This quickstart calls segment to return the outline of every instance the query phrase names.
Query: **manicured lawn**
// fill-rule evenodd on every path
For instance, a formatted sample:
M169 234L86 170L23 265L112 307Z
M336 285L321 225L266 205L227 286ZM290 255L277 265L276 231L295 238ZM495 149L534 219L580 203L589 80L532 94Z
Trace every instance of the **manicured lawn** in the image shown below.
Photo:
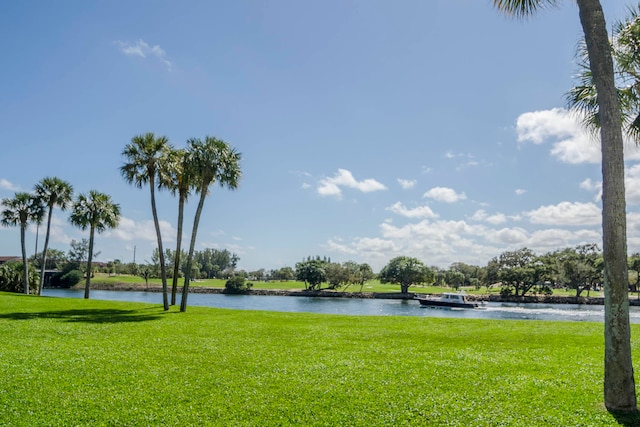
M190 307L186 313L164 312L159 305L92 300L47 298L0 293L0 373L0 426L140 426L273 426L297 425L312 426L615 426L619 422L602 407L603 349L602 324L530 321L496 321L407 317L365 317L245 311ZM640 343L633 339L635 361L640 358ZM627 425L640 425L640 418L626 420ZM632 324L633 337L639 336L640 328Z
M145 285L144 279L138 276L124 275L111 276L103 273L99 273L92 279L92 283L98 283L115 284L119 283L138 284L143 289ZM267 282L259 281L251 281L254 289L291 290L302 290L306 288L303 282L295 281L271 281ZM377 280L369 280L362 288L362 292L393 293L400 292L400 286L391 284L382 284ZM444 292L452 292L451 288L431 286L413 286L409 288L409 292L414 293L419 293L436 294ZM189 286L198 287L205 287L224 288L226 280L220 279L206 279L191 282ZM490 294L495 295L499 295L500 291L500 287L493 287L488 290L484 287L477 289L471 287L462 289L469 294L485 295ZM554 289L553 295L560 296L575 296L575 290ZM360 286L354 286L352 285L345 289L339 289L339 291L356 292L360 292ZM161 279L149 279L150 284L161 285ZM591 292L589 296L596 297L601 297L603 293L595 292ZM180 288L183 284L182 278L179 283ZM168 281L169 287L171 287L171 280ZM582 296L586 296L587 292L583 292Z

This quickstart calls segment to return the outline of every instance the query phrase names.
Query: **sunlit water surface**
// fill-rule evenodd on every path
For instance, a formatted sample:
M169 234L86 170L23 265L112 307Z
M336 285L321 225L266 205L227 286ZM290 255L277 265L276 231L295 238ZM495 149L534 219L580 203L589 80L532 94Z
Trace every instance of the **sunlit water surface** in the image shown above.
M201 306L233 309L256 310L352 315L393 316L408 316L491 319L518 319L568 321L583 321L602 322L604 318L604 307L599 305L549 304L486 303L480 309L438 309L421 307L417 301L411 300L310 297L206 294L189 294L189 306ZM162 304L162 294L155 292L133 292L92 290L90 295L92 299L155 303ZM44 289L43 296L82 298L85 292L81 290ZM630 307L630 323L640 323L640 307Z

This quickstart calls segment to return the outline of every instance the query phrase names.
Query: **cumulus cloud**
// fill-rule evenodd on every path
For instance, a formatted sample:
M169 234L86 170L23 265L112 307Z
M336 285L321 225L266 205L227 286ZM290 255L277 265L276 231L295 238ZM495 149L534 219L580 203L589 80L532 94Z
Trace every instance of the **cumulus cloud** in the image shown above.
M515 192L516 195L521 196L519 195L523 195L528 191L524 189L516 189Z
M317 188L318 193L322 196L334 196L338 198L342 196L342 187L354 189L365 193L383 190L387 189L383 184L371 178L358 181L355 179L350 171L343 169L339 169L337 173L332 177L321 179Z
M435 187L424 193L423 197L433 198L434 200L449 203L453 203L467 198L466 193L456 193L456 191L450 188L442 187Z
M19 189L20 188L16 185L5 179L0 179L0 189L14 191L18 191Z
M523 113L516 120L516 130L519 142L531 142L535 144L541 144L548 141L552 141L551 155L563 162L573 164L590 163L599 163L601 159L601 149L599 141L587 133L581 123L581 118L578 114L562 108L553 108L555 109ZM640 159L640 152L631 141L625 141L625 159Z
M402 216L409 218L436 218L438 215L433 212L429 206L420 206L413 208L408 208L404 206L401 202L396 202L395 204L386 208L388 210Z
M556 205L548 205L522 214L530 219L530 221L535 224L580 226L589 225L597 225L601 224L601 209L593 203L567 202L562 202Z
M507 221L507 216L501 213L497 213L492 215L487 214L486 210L480 209L475 212L471 218L472 220L482 222L486 222L495 225L501 224Z
M403 189L410 189L414 187L416 185L417 181L415 180L410 180L400 179L400 177L397 181Z
M170 71L173 63L167 59L166 52L158 45L150 45L140 38L137 42L115 41L114 43L123 54L130 56L137 56L142 58L153 57L163 63Z
M635 205L640 204L640 164L636 164L627 170L625 176L625 183L626 197L627 203ZM600 187L600 192L602 184L599 183Z
M137 222L130 218L122 217L117 228L111 232L111 235L121 240L127 241L138 240L157 241L154 224L152 220L140 221ZM175 241L176 230L172 227L170 223L166 221L160 220L159 223L163 239L168 242Z

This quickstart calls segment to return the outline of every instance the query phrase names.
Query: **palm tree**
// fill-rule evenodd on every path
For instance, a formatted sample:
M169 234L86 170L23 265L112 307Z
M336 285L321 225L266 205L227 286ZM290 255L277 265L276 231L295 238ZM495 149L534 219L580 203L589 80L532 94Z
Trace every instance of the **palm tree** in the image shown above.
M44 177L35 187L35 191L37 196L48 209L47 218L47 226L44 245L42 253L41 271L39 284L37 294L40 295L43 287L48 245L49 242L52 212L55 205L64 211L71 204L73 191L71 184L56 177Z
M237 189L242 174L240 167L241 154L221 140L214 137L206 136L204 141L197 139L188 140L189 152L189 162L193 177L193 182L200 197L194 219L190 244L185 271L185 275L180 312L186 312L188 291L198 226L203 207L204 201L209 192L210 185L216 182L222 187L226 187L232 190Z
M5 226L20 226L21 247L23 267L23 279L24 293L29 295L28 264L26 251L25 236L26 228L30 222L40 223L44 214L44 207L40 199L33 195L25 192L19 192L15 194L13 199L3 199L2 202L4 208L1 214L1 223Z
M191 176L189 169L188 152L182 149L168 151L162 160L159 172L159 187L166 188L175 196L177 192L179 202L178 207L177 240L174 261L171 294L171 305L175 305L180 267L181 248L183 229L184 209L184 205L188 198L192 187Z
M125 146L122 155L126 158L126 162L120 169L122 175L127 183L133 184L139 188L148 183L150 188L151 206L157 239L162 283L163 289L163 303L165 311L169 309L165 261L164 252L155 199L155 193L156 181L161 157L170 147L168 140L165 136L157 137L150 132L143 135L138 135L133 137L130 143Z
M111 197L103 193L97 191L91 190L88 195L80 194L73 205L71 214L69 219L71 223L83 230L89 229L89 244L87 262L84 299L89 299L90 282L92 267L92 262L94 243L94 236L95 232L101 233L103 231L117 227L120 219L120 208L118 204L113 203Z
M599 0L577 0L580 20L582 25L594 84L597 92L602 158L602 207L605 308L605 350L604 399L606 408L611 411L636 412L637 408L631 353L629 315L626 230L626 207L624 181L624 168L621 108L615 84L613 63L603 10ZM542 7L555 5L558 0L494 0L494 4L498 9L520 17L533 14Z

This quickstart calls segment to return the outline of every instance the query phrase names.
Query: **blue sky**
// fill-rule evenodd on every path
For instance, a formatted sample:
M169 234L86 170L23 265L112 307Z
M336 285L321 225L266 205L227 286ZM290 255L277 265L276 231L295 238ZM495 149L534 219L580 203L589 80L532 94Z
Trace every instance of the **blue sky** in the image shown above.
M210 135L223 139L242 153L243 178L237 192L214 188L206 202L196 248L228 249L240 256L239 267L249 270L289 267L309 255L329 256L334 261L368 262L377 271L396 255L415 256L430 265L445 267L456 261L482 265L503 251L527 247L541 253L582 243L601 243L599 144L585 135L563 106L575 72L575 46L582 33L575 4L569 0L528 20L515 20L496 13L490 1L439 0L423 1L336 0L322 1L235 1L223 2L198 1L8 2L0 8L0 49L4 62L0 84L0 198L12 197L15 191L29 191L44 176L57 176L73 184L76 194L95 189L109 194L120 204L123 218L118 229L97 236L96 247L103 262L117 258L125 262L148 260L156 243L147 191L127 185L119 174L122 150L134 135L149 132L167 136L175 146L183 146L188 138ZM640 251L640 150L629 144L626 157L629 251ZM166 247L174 247L178 201L166 193L159 193L158 205ZM71 240L87 236L67 223L68 213L55 210L50 247L67 251ZM17 228L0 228L0 255L20 255L20 241ZM608 22L623 18L632 1L602 0ZM187 209L185 228L189 234L196 202L193 198ZM36 245L34 227L26 236L31 253Z

